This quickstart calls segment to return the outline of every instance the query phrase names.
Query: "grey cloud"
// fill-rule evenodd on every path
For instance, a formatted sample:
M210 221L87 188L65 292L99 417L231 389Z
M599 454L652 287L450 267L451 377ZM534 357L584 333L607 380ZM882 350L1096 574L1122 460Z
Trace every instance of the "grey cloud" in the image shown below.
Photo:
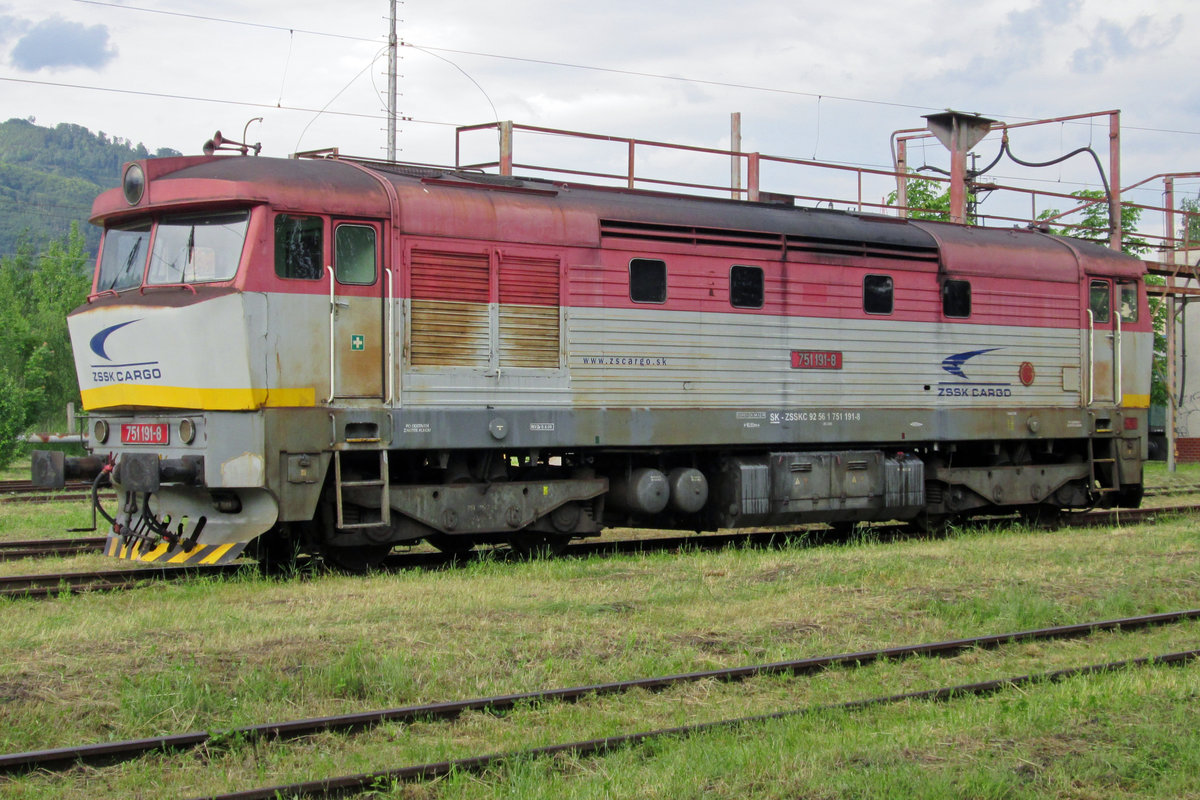
M1002 26L997 30L996 37L989 52L974 56L967 64L964 73L974 85L991 86L1006 82L1014 73L1019 73L1038 63L1043 56L1047 34L1068 23L1077 15L1081 4L1080 0L1041 0L1030 8L1008 13Z
M4 14L0 14L0 45L15 36L23 33L30 28L31 22L28 20Z
M105 25L87 26L55 16L38 23L22 36L13 49L11 57L13 65L22 71L31 72L46 68L81 67L99 69L116 56L116 48L110 44L108 30Z
M1056 0L1044 0L1026 10L1009 12L1004 28L1006 33L1015 34L1022 37L1035 37L1040 40L1049 26L1062 24L1070 21L1080 7L1080 0L1070 0L1063 2Z
M1132 25L1124 26L1110 20L1102 19L1095 26L1090 47L1077 49L1072 56L1072 70L1078 73L1089 73L1099 71L1108 62L1121 60L1148 52L1168 44L1176 37L1182 25L1182 19L1179 15L1161 24L1155 24L1150 16L1139 17Z

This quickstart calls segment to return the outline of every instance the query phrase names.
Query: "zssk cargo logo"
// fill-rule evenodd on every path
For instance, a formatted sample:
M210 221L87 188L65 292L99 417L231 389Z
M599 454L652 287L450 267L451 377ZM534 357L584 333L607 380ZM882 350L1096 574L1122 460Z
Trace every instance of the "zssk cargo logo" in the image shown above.
M971 380L965 370L969 362L977 357L996 351L1002 348L987 348L954 354L945 358L941 364L942 369L949 374L962 380L939 382L938 389L938 397L1012 397L1011 382L984 382ZM1026 361L1021 363L1018 372L1018 377L1022 385L1029 386L1034 382L1036 375L1035 369L1031 362Z
M94 354L108 363L90 364L93 382L99 384L145 382L161 380L162 376L159 361L124 363L114 363L107 351L109 337L118 331L141 320L136 319L104 328L90 338L89 347Z

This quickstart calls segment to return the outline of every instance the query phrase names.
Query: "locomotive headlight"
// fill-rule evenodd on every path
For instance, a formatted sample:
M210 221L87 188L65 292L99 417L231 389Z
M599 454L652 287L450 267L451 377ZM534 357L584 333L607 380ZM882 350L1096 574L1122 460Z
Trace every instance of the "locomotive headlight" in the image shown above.
M130 205L136 205L142 199L145 188L145 176L142 167L135 163L129 165L124 174L122 185L124 196Z
M109 424L104 420L97 420L94 425L93 430L93 434L94 438L97 442L102 444L106 442L109 435Z
M190 444L194 441L196 430L194 422L190 419L183 419L179 424L178 429L181 441L185 444Z

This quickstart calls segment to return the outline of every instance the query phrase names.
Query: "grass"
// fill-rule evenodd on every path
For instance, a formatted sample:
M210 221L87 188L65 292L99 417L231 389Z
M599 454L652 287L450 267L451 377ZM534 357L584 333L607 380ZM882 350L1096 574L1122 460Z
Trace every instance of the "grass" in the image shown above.
M49 601L0 601L0 752L240 725L491 694L747 664L1200 606L1200 533L1191 517L1151 525L1047 532L1015 527L955 530L946 538L878 542L865 535L852 544L512 563L482 561L460 569L351 578L327 574L276 582L250 574ZM910 703L849 713L831 712L665 740L599 757L516 760L483 775L457 775L426 787L382 787L380 797L1079 797L1200 797L1199 666L1145 669L936 704ZM0 795L15 798L185 796L747 715L1195 648L1200 623L974 652L949 660L914 659L797 679L765 677L738 684L698 682L655 694L644 692L515 710L507 715L471 714L458 722L384 726L355 736L322 735L287 743L218 742L200 751L165 755L107 768L0 779ZM37 522L16 506L0 506L0 533L26 531Z

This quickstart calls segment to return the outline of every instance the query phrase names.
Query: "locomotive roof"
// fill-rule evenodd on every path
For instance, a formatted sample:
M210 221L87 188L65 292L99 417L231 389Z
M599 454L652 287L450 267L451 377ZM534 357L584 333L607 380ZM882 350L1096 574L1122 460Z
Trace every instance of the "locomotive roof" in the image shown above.
M608 236L624 239L791 250L851 253L876 252L923 262L940 261L942 268L957 274L1001 275L1014 273L1051 281L1078 281L1081 271L1095 270L1134 277L1143 273L1141 262L1097 245L1022 229L1000 229L906 220L890 216L603 187L431 168L330 159L281 159L257 157L205 156L141 161L147 176L146 197L138 207L129 207L119 188L97 197L91 221L99 223L147 213L147 207L181 204L270 204L277 209L372 217L389 217L389 194L397 197L399 218L405 232L421 235L592 247Z

